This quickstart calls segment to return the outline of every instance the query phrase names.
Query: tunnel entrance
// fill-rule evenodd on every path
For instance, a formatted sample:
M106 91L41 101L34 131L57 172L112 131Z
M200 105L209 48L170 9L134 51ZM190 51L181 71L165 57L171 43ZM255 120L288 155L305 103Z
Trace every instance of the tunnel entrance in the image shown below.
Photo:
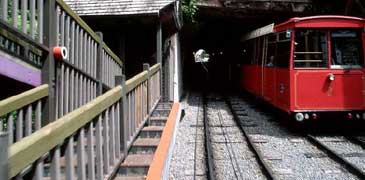
M181 47L183 63L183 82L185 91L199 91L206 90L210 92L213 91L225 91L238 90L239 87L241 63L243 60L243 54L240 41L241 36L246 32L258 27L262 26L265 22L255 23L251 23L247 20L237 19L233 20L229 18L203 18L195 23L186 25L183 30L181 36ZM205 50L209 55L209 61L205 63L195 62L193 53L200 49ZM273 20L266 19L266 23Z
M206 21L191 25L185 29L188 33L183 33L182 42L182 48L184 64L184 70L183 68L184 76L183 78L184 82L184 86L189 90L199 91L204 89L209 90L222 90L232 86L234 84L232 74L232 67L240 60L239 53L239 33L235 31L237 24L220 22L221 21ZM195 62L193 53L198 51L200 49L205 50L209 55L209 62Z

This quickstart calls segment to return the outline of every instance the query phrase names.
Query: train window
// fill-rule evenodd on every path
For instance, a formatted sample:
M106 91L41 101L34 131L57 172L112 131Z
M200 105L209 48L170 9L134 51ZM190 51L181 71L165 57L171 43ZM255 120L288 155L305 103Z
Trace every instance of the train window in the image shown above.
M358 32L351 30L340 30L336 31L332 31L331 34L331 68L361 68L363 63L362 62L362 52L361 37L360 32Z
M263 48L264 38L262 37L260 37L256 39L256 52L254 64L262 64L262 56Z
M275 65L276 48L276 42L268 42L267 51L265 66L270 67L274 67Z
M267 36L268 42L276 42L277 40L277 35L275 34L271 34Z
M276 55L276 66L279 67L283 68L287 68L289 67L290 53L291 45L290 40L281 40L283 41L278 41L276 46L277 50Z
M247 44L246 55L246 60L247 64L253 64L254 54L254 49L255 51L254 44L254 40L249 40Z
M288 32L290 32L291 31L287 31L283 32L280 32L278 35L278 40L276 43L276 48L275 65L276 67L285 68L289 68L290 52L290 36L288 36Z
M295 41L294 64L295 67L312 68L319 68L328 66L328 60L327 37L327 31L320 30L306 29L298 29L295 33Z
M246 42L243 47L243 64L250 64L251 60L250 56L251 52L250 44L247 42Z

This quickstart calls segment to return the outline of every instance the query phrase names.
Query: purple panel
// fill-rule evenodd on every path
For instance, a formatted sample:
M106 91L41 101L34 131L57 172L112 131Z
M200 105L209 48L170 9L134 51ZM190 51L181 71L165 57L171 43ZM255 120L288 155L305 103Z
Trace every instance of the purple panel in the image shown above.
M20 63L26 63L24 62L17 62L21 60L17 60L15 62L11 57L7 57L0 54L0 74L19 81L33 86L37 86L41 85L41 71L34 68Z

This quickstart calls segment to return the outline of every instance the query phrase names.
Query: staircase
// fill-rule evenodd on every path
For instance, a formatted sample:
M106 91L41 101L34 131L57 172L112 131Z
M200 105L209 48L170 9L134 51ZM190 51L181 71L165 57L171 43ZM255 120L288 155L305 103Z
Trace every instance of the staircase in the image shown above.
M125 160L120 166L119 170L114 180L144 180L147 174L149 167L152 162L154 153L159 143L162 133L163 129L165 125L169 114L172 107L172 103L159 103L153 113L148 124L148 121L141 131L132 145Z

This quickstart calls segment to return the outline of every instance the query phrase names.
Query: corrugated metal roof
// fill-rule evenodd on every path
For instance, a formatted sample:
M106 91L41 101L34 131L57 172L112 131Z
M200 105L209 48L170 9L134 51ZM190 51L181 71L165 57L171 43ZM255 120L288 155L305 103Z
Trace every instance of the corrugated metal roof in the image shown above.
M175 0L64 0L77 14L81 16L90 15L138 15L158 13L158 11Z

